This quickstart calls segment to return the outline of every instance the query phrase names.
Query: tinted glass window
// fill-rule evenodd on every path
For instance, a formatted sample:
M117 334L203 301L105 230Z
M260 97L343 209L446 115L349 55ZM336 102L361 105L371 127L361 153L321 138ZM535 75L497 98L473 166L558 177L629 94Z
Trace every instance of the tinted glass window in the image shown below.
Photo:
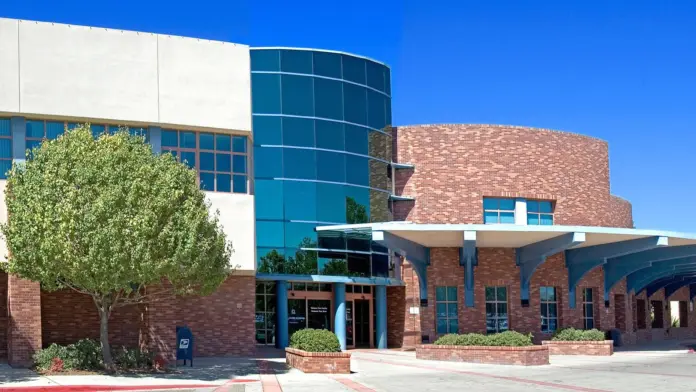
M365 155L368 155L369 148L368 135L368 129L363 127L348 124L344 126L346 131L345 136L345 150L347 151Z
M199 136L199 143L200 149L210 150L214 150L215 148L215 144L214 135L210 133L200 133Z
M383 277L388 277L389 273L389 261L387 255L372 254L372 276Z
M269 248L277 247L282 248L284 245L284 227L282 222L268 221L259 221L256 222L257 238L257 245L263 247L271 247Z
M216 149L219 151L230 151L231 149L231 135L217 134L216 137Z
M345 147L344 124L331 121L315 120L316 141L316 145L318 148L322 148L343 151Z
M286 178L309 179L316 179L316 154L314 150L297 149L289 148L285 148L283 152L283 174Z
M308 76L286 75L282 75L282 113L285 114L307 116L314 116L313 97L313 78Z
M367 85L380 91L385 91L385 84L384 80L385 76L384 68L383 66L370 61L366 61L366 67Z
M216 190L220 192L231 192L232 190L231 181L232 179L230 174L218 173L216 175Z
M283 148L259 147L254 148L254 166L255 176L258 178L264 178L283 177Z
M291 146L314 147L315 143L314 130L314 120L310 119L289 117L282 118L283 142L284 145Z
M348 270L353 274L358 276L365 277L370 276L371 269L370 262L370 255L362 254L355 254L347 253ZM350 244L348 247L350 248Z
M344 105L344 116L346 121L359 124L366 125L367 123L367 105L366 90L364 87L358 86L348 83L343 83Z
M8 119L0 119L0 136L11 136L11 121Z
M335 119L339 120L343 120L343 99L342 82L333 80L319 78L315 78L314 81L315 108L316 112L316 117Z
M341 78L341 55L339 54L322 52L316 52L313 54L314 64L314 74L324 76L336 78Z
M322 183L317 183L317 195L316 199L317 205L317 221L337 223L344 223L346 220L346 197L343 185Z
M316 183L307 181L284 181L284 193L285 207L284 212L286 220L316 221Z
M253 125L254 143L260 145L264 144L273 145L282 145L281 126L281 117L263 116L253 116Z
M366 77L365 60L351 56L343 55L343 78L350 81L361 84L366 84Z
M63 133L65 129L65 124L62 122L55 122L47 121L46 124L46 138L49 139L55 139Z
M8 138L4 138L0 139L0 158L12 158L12 140Z
M368 104L368 126L378 129L382 129L387 124L386 119L386 115L385 102L388 98L382 94L371 90L367 90Z
M316 233L314 229L316 225L312 223L307 223L285 222L285 241L287 246L299 247L303 246L312 247L316 247L317 240L316 239Z
M215 171L215 154L211 152L201 152L199 156L200 160L199 165L200 170L207 171Z
M346 178L346 161L345 154L341 153L321 151L317 151L317 179L319 180L337 182L345 182Z
M26 120L26 137L31 138L44 138L44 121L30 120Z
M244 136L235 136L233 137L232 138L232 150L233 152L242 153L246 153L247 147L247 138Z
M313 61L311 52L299 50L283 50L280 52L281 56L281 71L285 72L309 74L312 74L312 65Z
M346 155L346 182L352 184L367 186L369 186L369 170L368 159L366 158L350 155Z
M255 180L255 187L256 219L272 219L283 220L283 181L269 180Z
M345 186L344 190L346 197L346 223L352 224L367 223L370 221L369 216L370 194L369 189L350 186Z
M186 148L195 149L197 145L196 139L196 135L194 132L186 131L180 131L179 134L179 146L182 148Z
M279 51L277 50L250 50L251 69L254 71L280 71Z
M280 75L274 74L251 74L252 90L252 107L254 113L271 114L277 114L281 113Z
M233 172L241 174L245 174L247 170L246 169L246 161L247 157L246 155L242 155L234 154L236 155L232 155L232 164L233 162L232 170Z

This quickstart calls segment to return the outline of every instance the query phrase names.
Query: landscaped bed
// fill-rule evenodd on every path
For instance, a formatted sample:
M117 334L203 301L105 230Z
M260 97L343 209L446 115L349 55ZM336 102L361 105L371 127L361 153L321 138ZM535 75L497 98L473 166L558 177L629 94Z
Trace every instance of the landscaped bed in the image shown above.
M306 373L341 373L346 374L350 373L350 360L351 354L346 352L341 352L340 345L337 337L333 332L326 330L304 329L294 333L291 337L290 342L290 347L286 349L286 363L292 367L296 368Z
M434 344L416 346L416 358L420 359L493 364L532 366L549 364L549 352L547 347L543 346L533 345L531 334L527 335L512 331L489 335L475 334L466 334L462 335L452 334L446 335L436 340Z
M580 355L603 356L611 356L613 353L613 340L605 340L605 334L597 329L587 330L580 330L572 328L568 328L556 332L550 341L543 341L542 345L549 348L549 355Z

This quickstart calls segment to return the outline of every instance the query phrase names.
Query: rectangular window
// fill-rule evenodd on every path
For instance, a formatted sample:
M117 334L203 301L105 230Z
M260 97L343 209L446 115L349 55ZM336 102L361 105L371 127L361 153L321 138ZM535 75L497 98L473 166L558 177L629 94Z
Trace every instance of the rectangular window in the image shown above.
M646 317L646 301L642 299L637 299L636 302L636 308L637 328L640 329L645 329L647 328Z
M227 134L162 129L162 152L168 152L175 156L180 161L185 163L191 168L196 169L198 173L200 189L210 191L240 193L247 193L247 138L243 136L235 136Z
M437 334L458 333L458 317L457 286L438 286L436 290L437 330Z
M678 301L679 326L680 328L684 328L688 327L688 308L687 301Z
M515 224L515 199L495 198L483 198L484 214L484 224Z
M651 327L654 329L659 329L664 328L664 323L663 302L661 301L650 301L651 313L650 311L651 319Z
M500 286L496 287L485 287L485 294L486 316L486 327L487 333L494 333L507 331L509 329L508 320L507 291L506 287Z
M556 292L556 287L540 287L541 305L541 332L553 332L557 329L558 323L558 306Z
M544 200L527 200L527 221L528 225L553 225L554 219L553 210L554 212L554 205L552 201Z
M7 172L11 169L13 158L12 144L11 121L10 119L0 118L0 179L7 179Z
M275 287L275 282L256 282L256 293L255 297L256 301L255 310L255 326L256 340L258 344L267 345L271 345L275 343L275 310L276 306Z
M584 329L588 330L595 328L594 315L593 288L583 288L583 315Z

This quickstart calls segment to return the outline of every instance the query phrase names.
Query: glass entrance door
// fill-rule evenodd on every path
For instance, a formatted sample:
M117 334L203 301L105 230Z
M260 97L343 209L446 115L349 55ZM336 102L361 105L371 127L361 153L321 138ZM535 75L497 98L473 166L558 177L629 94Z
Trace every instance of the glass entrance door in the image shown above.
M293 333L299 330L306 328L307 323L306 316L306 299L288 299L288 336L292 336Z
M354 302L355 310L354 314L355 320L355 347L370 347L370 300L360 300L356 299Z
M307 300L308 312L308 328L331 330L330 313L331 301L325 300L310 299Z
M353 301L349 300L346 303L346 343L347 347L354 347L354 343L353 312Z

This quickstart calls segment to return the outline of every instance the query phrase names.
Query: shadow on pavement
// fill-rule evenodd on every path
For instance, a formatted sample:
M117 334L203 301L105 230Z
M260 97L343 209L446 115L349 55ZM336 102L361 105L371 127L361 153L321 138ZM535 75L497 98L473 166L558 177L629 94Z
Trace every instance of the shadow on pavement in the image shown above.
M6 363L0 363L0 386L9 383L17 383L21 382L36 381L42 377L30 369L16 368L12 368Z

